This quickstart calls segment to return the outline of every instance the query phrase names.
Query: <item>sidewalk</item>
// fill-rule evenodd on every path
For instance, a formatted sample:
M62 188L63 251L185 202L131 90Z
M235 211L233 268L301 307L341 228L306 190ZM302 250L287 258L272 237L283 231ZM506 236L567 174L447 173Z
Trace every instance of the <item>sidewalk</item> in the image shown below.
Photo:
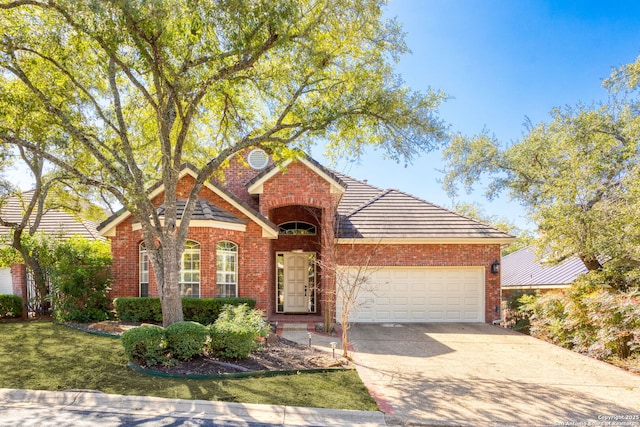
M56 392L35 390L0 389L0 425L23 426L31 425L48 426L75 425L107 427L129 425L212 425L212 421L217 425L264 426L385 426L384 414L377 412L340 410L330 409L249 404L211 401L170 399L153 397L112 395L94 391L77 390Z

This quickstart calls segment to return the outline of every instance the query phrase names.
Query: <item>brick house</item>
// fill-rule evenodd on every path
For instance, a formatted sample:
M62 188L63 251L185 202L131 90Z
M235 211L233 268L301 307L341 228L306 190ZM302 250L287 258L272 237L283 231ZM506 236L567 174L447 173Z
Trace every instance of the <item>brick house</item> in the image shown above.
M397 190L383 190L328 169L305 155L276 165L263 150L255 149L232 156L223 177L209 180L201 192L191 221L187 244L182 258L181 293L185 296L207 297L236 296L254 298L270 320L315 321L322 319L325 299L335 289L331 279L331 265L341 269L355 268L365 262L371 266L372 289L361 296L362 305L352 319L359 322L445 322L449 321L490 322L500 318L500 246L514 239L507 234ZM99 226L100 234L110 239L114 258L112 296L155 296L157 292L139 225L127 211L111 217ZM178 196L186 198L196 175L193 168L185 166L180 173ZM149 194L162 216L163 188L158 186ZM331 311L341 311L339 302Z

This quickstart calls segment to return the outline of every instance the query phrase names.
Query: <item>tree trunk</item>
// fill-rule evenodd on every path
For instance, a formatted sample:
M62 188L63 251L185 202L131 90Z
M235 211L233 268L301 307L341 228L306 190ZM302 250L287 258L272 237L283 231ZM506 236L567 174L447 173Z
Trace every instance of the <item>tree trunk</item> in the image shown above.
M163 246L162 257L162 269L163 273L161 278L158 278L158 290L160 295L163 321L164 327L174 323L183 321L182 299L180 295L179 278L180 264L176 242L175 241Z
M598 271L602 269L602 265L598 260L591 257L581 256L580 257L586 268L590 271Z

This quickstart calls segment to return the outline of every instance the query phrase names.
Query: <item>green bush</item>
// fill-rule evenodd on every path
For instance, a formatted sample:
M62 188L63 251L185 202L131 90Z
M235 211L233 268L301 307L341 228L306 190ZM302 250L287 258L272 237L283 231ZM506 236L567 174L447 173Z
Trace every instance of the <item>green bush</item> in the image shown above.
M114 308L117 318L122 321L138 323L139 322L162 322L161 302L159 298L147 297L122 297L114 299Z
M566 318L565 307L567 303L566 298L562 293L556 292L549 292L539 296L529 295L522 296L519 300L521 304L520 308L520 312L528 317L531 323L530 331L531 335L568 348L572 348L570 332L564 328Z
M151 325L145 325L130 329L124 332L121 339L128 360L146 366L153 366L162 363L166 363L169 359L167 356L167 344L165 335L165 331L162 327Z
M208 332L207 327L195 322L186 321L184 322L178 322L170 325L165 328L165 335L167 343L167 348L172 357L182 360L188 360L197 355L202 354L207 340Z
M209 327L210 340L209 345L212 351L223 357L237 359L246 358L257 345L257 338L266 336L269 332L269 326L262 317L262 312L258 310L254 310L243 304L238 306L227 305L223 309L215 323Z
M640 293L636 287L624 292L611 287L605 288L609 273L591 272L582 276L564 293L550 293L538 297L525 296L520 299L522 303L520 310L531 319L531 335L579 352L600 359L609 359L613 358L624 359L640 353Z
M225 305L238 305L245 304L251 308L255 307L255 300L247 298L183 298L182 301L184 320L196 322L206 325L214 323ZM117 316L121 321L136 322L162 322L162 316L160 299L156 297L122 297L114 299L114 308Z
M518 290L511 293L506 300L506 308L504 313L506 326L518 332L529 334L530 322L528 315L520 309L523 303L521 298L526 295L536 295L530 291Z
M110 267L112 263L112 258L109 244L103 241L91 240L78 236L74 236L60 243L55 250L55 265L53 269L51 279L53 291L52 296L55 319L62 321L76 321L80 322L101 321L108 318L109 304L108 293L110 281Z
M2 294L0 297L0 318L8 318L21 317L23 308L22 298L16 295L6 295Z
M256 301L249 298L183 298L182 303L184 319L186 320L200 323L204 325L209 325L215 322L218 318L225 305L238 306L244 304L251 308L255 307Z

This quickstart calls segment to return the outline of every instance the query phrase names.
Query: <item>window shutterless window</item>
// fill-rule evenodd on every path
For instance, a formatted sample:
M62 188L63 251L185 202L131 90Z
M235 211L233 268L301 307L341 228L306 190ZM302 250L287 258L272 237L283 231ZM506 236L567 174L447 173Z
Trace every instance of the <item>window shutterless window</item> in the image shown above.
M232 242L226 241L217 242L216 248L217 268L216 282L217 284L217 297L237 297L238 293L237 285L238 258L238 246Z
M189 297L200 298L200 244L193 241L187 241L182 255L180 275L180 292L182 297Z
M149 297L149 260L145 244L142 242L139 246L139 297Z

